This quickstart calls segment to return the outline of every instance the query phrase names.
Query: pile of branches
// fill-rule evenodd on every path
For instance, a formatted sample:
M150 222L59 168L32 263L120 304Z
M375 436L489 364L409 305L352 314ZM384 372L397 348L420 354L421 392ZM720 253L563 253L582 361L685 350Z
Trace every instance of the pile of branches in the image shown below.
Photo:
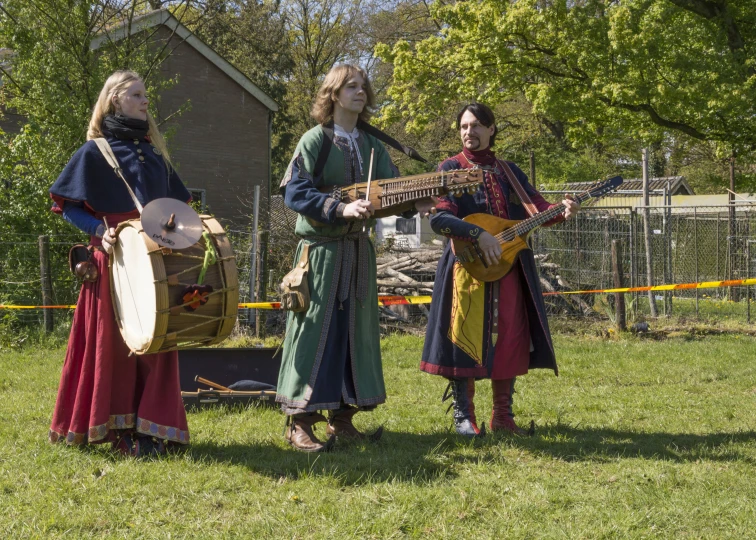
M563 275L563 270L558 263L550 261L550 254L536 254L535 257L539 272L539 279L543 292L573 291L577 289L570 283L566 279ZM596 313L586 300L590 300L590 295L555 295L545 297L546 304L552 309L548 310L552 313L573 314L580 314L587 316Z
M436 270L443 250L442 246L425 245L421 248L407 248L395 246L377 257L377 283L379 295L415 296L432 295ZM412 323L424 324L428 314L428 306L421 304L411 306L403 305L380 307L383 331L399 331L414 333ZM418 335L424 334L424 329L416 328Z

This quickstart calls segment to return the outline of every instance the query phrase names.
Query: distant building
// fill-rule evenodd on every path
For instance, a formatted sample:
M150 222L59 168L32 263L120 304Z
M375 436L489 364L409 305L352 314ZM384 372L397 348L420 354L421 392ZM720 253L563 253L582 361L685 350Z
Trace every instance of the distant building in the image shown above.
M664 206L676 197L683 196L691 196L696 195L684 176L672 176L670 177L649 178L649 206ZM643 185L642 179L625 179L619 189L597 201L590 202L590 206L610 207L614 206L623 207L638 207L643 206L643 199L642 195ZM555 202L558 197L566 193L578 193L588 190L598 182L575 182L566 184L563 189L556 191L542 191L546 199Z

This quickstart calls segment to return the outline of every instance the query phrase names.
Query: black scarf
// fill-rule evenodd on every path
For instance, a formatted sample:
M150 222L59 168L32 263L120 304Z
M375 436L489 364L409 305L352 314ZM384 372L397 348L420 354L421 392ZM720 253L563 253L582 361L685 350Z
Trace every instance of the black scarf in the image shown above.
M129 118L121 115L107 115L103 121L103 133L107 136L114 137L120 139L134 139L143 140L147 135L149 125L147 121L133 118Z

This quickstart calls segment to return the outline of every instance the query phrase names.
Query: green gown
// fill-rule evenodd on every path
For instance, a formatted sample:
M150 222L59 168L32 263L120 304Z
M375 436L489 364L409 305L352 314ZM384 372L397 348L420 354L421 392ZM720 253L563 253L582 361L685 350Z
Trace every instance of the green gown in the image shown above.
M311 300L308 311L288 314L276 399L287 414L336 409L345 404L370 409L386 400L380 353L375 249L368 235L374 220L367 220L367 232L362 232L363 221L349 222L336 216L337 201L311 189L325 185L346 185L367 181L371 150L374 150L373 180L396 177L398 173L382 143L361 130L356 141L360 151L358 157L347 138L335 136L321 175L312 177L325 134L318 125L300 139L281 187L287 206L299 213L295 231L301 239L294 257L294 265L298 262L304 243L310 244L308 282Z

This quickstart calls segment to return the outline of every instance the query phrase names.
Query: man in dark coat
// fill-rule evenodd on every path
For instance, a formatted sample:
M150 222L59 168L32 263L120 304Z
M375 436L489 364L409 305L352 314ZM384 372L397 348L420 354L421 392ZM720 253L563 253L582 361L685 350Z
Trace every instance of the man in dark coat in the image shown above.
M438 266L420 370L449 378L453 403L455 428L459 434L473 438L483 433L477 425L473 400L476 379L491 378L493 390L493 409L489 429L522 433L513 420L512 405L515 378L528 372L529 368L550 368L557 374L557 365L533 255L529 248L521 251L511 271L505 277L493 282L478 281L465 270L448 244ZM479 226L463 221L467 215L485 213L505 219L520 220L529 217L524 206L532 204L533 211L542 212L552 207L529 183L526 175L513 163L497 159L490 147L494 144L497 131L493 112L485 104L473 103L462 109L457 118L457 124L463 144L463 151L439 164L438 171L478 167L486 169L483 182L476 192L441 199L430 221L432 230L447 237L474 242L485 264L496 265L502 252L499 241ZM551 221L549 225L573 216L580 208L574 201L566 199L564 216Z

